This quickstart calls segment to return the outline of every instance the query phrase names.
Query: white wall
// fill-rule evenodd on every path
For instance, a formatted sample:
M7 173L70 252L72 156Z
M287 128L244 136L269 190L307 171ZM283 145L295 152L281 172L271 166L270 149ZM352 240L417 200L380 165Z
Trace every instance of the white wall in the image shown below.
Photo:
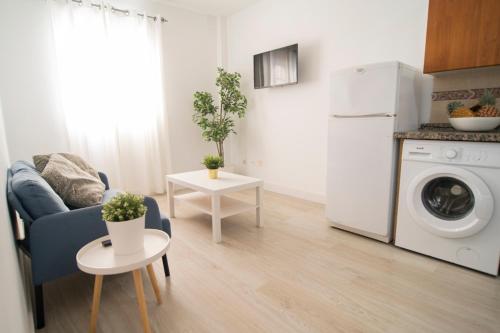
M50 18L44 0L1 0L0 5L0 92L3 98L7 137L10 145L10 157L12 161L20 159L31 160L31 156L38 153L64 151L68 151L67 136L62 115L58 113L53 75L54 71ZM164 25L165 76L166 84L165 90L172 156L172 167L174 171L196 169L200 167L201 157L213 148L203 142L200 131L192 121L192 96L195 90L213 90L217 63L217 22L215 17L204 15L146 0L116 0L112 3L119 8L130 8L129 6L146 9L148 13L162 15L170 21Z
M204 142L199 127L192 122L193 108L193 95L195 91L207 91L214 92L217 63L217 23L215 17L192 13L188 11L172 7L164 12L169 21L165 29L166 38L165 43L166 92L172 162L174 172L200 169L202 157L210 152L215 152L215 145Z
M240 123L239 135L232 138L231 161L240 170L250 175L263 178L268 189L322 202L325 196L327 115L329 104L329 73L333 70L344 67L391 60L398 60L421 69L423 65L428 1L424 0L294 0L265 0L227 18L227 55L228 69L242 73L242 89L250 101L246 119ZM253 55L262 52L288 45L299 43L299 85L257 90L253 90Z
M16 332L23 333L33 331L32 321L28 314L26 299L26 295L23 288L23 281L16 249L15 247L13 233L7 207L5 185L6 187L6 171L10 164L9 160L7 144L1 104L0 102L0 255L0 325L0 332Z

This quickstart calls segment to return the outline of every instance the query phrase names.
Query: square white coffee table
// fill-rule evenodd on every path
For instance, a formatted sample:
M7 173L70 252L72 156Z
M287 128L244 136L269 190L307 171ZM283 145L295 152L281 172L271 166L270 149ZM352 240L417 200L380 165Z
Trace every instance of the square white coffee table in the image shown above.
M262 212L263 190L263 181L259 179L221 171L219 171L219 179L209 179L207 169L203 170L167 175L166 178L170 217L175 218L175 201L182 201L203 212L212 216L212 233L213 241L218 243L221 242L221 219L230 216L246 211L255 209L256 213L256 223L257 227L263 226ZM225 196L227 194L251 188L256 188L256 197L255 204L248 203ZM194 190L194 192L178 195L174 195L174 184Z

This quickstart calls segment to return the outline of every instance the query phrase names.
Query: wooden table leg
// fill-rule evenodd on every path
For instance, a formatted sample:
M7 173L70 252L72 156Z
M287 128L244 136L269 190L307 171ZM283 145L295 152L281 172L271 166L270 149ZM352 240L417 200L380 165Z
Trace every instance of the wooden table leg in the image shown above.
M143 283L142 280L141 271L142 270L138 269L133 271L133 276L136 292L140 315L143 328L145 333L151 333L147 311L144 293Z
M95 333L96 331L97 320L99 311L101 292L102 288L103 276L101 275L96 275L95 278L93 297L93 301L91 313L91 318L89 332L91 333Z
M211 201L212 209L212 227L213 241L217 243L221 243L221 228L220 207L220 196L218 195L212 195Z
M256 206L257 204L256 213L256 226L258 227L262 227L264 223L262 216L262 212L263 206L262 208L263 202L263 190L262 186L257 186L256 189Z
M157 301L158 305L162 303L160 291L158 284L152 264L148 264L150 265L147 265L147 271L153 288Z
M171 218L175 218L175 213L174 200L175 202L174 195L174 184L171 182L167 181L167 193L169 205L169 215Z

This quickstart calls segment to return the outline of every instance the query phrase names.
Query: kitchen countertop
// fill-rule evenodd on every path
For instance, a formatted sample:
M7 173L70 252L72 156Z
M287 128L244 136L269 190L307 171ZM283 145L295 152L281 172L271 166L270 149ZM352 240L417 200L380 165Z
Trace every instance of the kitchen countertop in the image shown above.
M500 127L492 131L482 132L472 132L458 131L451 127L451 125L447 123L431 123L429 124L423 124L420 129L415 131L399 132L394 132L394 139L434 140L455 141L485 142L500 142Z

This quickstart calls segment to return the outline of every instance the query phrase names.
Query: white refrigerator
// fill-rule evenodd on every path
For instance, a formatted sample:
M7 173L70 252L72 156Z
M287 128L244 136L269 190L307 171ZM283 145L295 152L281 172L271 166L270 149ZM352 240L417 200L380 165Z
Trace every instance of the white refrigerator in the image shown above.
M343 69L331 74L331 106L328 122L328 139L326 216L333 226L386 242L392 241L393 214L397 163L397 144L393 137L394 131L405 131L418 129L421 104L422 74L417 70L398 62L389 62Z

